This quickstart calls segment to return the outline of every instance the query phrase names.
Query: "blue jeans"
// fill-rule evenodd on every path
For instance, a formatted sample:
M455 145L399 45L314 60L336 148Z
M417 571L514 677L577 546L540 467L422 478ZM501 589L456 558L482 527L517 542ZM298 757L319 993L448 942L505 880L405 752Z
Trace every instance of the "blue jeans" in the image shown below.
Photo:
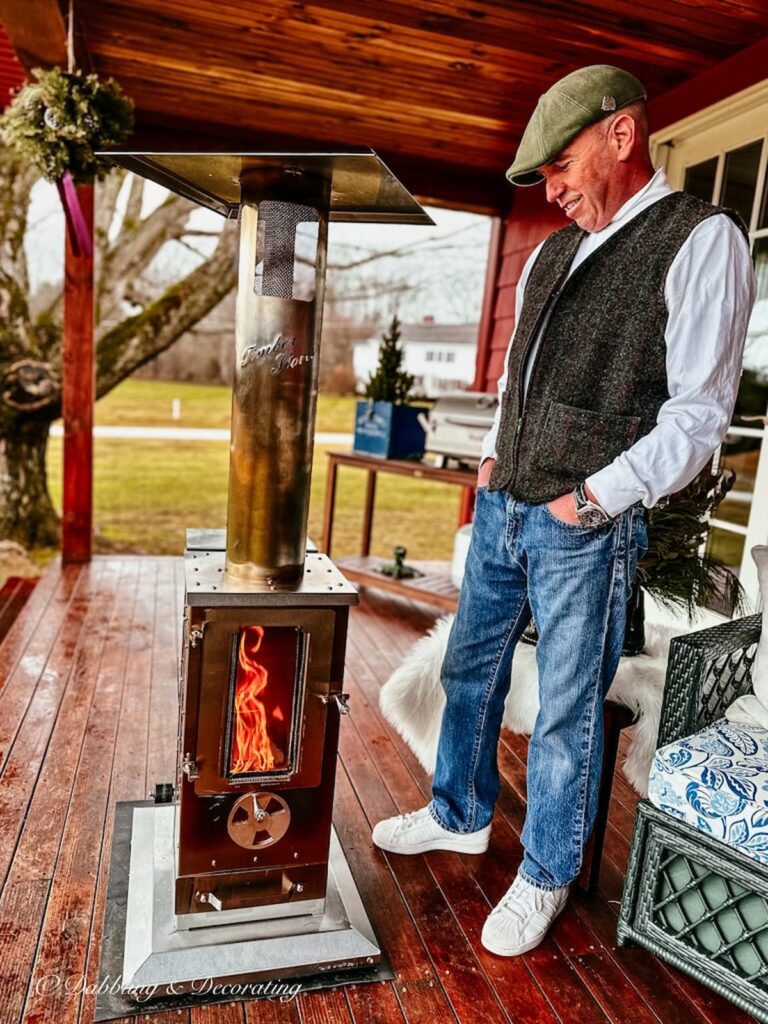
M639 549L647 547L644 510L638 504L604 526L592 528L570 525L554 517L546 506L520 502L501 491L480 490L458 609L449 639L441 676L446 696L430 809L434 818L449 831L468 834L489 824L499 789L497 750L514 649L532 614L540 634L536 652L539 680L540 709L529 745L527 769L527 812L522 839L525 854L520 871L531 884L550 890L570 883L580 871L584 847L595 820L603 745L603 702L618 665L624 636L627 600Z

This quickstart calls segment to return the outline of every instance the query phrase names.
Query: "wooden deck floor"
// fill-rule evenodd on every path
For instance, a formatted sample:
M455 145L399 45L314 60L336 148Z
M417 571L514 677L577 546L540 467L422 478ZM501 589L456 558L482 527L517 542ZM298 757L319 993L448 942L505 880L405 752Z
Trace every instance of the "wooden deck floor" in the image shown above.
M395 981L299 995L292 1003L253 1001L152 1015L153 1024L254 1024L264 1022L428 1022L437 1021L587 1024L738 1024L752 1019L642 950L615 948L615 925L636 797L620 775L616 780L600 888L595 897L574 896L545 944L521 959L502 960L480 950L479 935L485 915L506 889L521 856L519 837L525 810L525 740L505 733L499 755L504 779L489 852L479 858L437 853L418 858L387 857L372 848L369 831L378 818L424 805L429 779L378 712L377 691L411 644L435 619L434 613L406 601L368 591L351 618L345 687L351 694L351 714L342 724L335 818L338 830L375 927L397 975ZM91 1023L95 997L82 988L96 983L114 805L117 801L145 799L155 782L171 780L174 770L177 656L182 598L181 562L172 558L107 557L85 567L49 568L0 647L0 968L0 1024Z

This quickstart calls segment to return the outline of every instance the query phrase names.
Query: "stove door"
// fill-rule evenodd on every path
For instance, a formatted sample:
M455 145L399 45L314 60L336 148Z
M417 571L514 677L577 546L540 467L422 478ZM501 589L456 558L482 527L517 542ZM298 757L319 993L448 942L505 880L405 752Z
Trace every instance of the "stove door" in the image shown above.
M194 789L201 797L257 786L284 787L313 787L320 783L328 701L332 691L341 688L331 680L335 612L331 610L206 608L200 628L202 639L190 656L184 752L189 753L189 740L194 737Z

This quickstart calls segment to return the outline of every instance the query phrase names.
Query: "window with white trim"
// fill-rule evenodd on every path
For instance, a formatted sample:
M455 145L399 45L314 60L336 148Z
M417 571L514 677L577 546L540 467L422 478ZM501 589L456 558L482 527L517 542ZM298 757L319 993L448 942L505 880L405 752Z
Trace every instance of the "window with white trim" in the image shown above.
M735 487L721 504L712 522L708 548L738 573L752 602L757 599L757 581L750 554L751 546L768 542L768 447L765 443L768 406L768 101L741 112L725 111L721 122L709 112L702 113L702 129L697 132L695 119L687 123L680 137L666 138L657 150L657 156L665 163L670 183L701 198L739 211L748 228L757 281L757 296L748 331L744 356L744 369L732 423L720 454L723 463L736 471Z

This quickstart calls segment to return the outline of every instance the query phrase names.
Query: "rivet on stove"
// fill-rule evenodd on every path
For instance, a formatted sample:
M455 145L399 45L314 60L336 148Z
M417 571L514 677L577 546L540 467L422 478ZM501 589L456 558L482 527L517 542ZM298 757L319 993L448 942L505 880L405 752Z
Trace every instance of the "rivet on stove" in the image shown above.
M256 863L258 860L258 856L254 856L253 858L253 862Z
M217 861L214 859L211 860L211 865L212 867L216 867Z

